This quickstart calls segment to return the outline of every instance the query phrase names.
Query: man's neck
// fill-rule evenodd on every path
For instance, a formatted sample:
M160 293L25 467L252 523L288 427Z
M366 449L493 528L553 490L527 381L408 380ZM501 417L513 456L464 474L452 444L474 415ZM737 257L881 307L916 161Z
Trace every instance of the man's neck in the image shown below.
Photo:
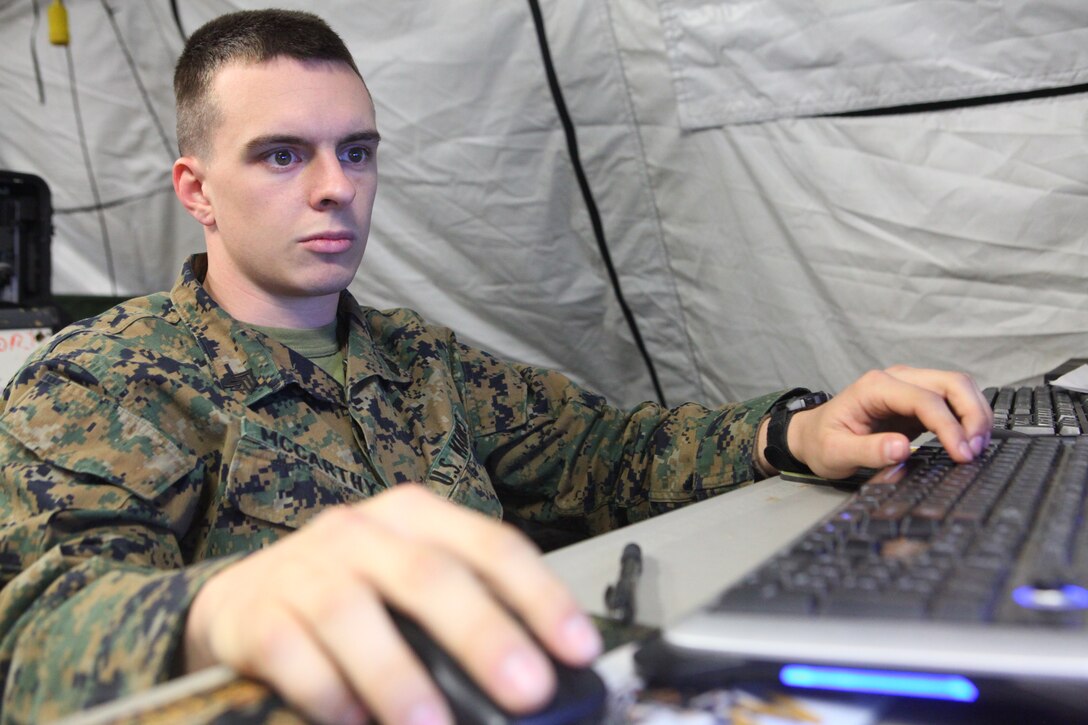
M261 291L255 292L240 286L218 283L210 266L203 282L206 292L234 319L252 325L277 328L306 329L319 328L329 324L335 319L338 306L339 294L283 299L274 297Z

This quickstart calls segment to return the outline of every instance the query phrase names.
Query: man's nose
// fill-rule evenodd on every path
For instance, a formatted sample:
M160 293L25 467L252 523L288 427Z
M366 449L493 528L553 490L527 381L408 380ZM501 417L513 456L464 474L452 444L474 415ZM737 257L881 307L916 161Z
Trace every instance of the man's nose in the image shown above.
M338 157L334 154L321 154L316 157L311 169L312 174L311 203L317 208L323 208L332 205L346 205L352 202L356 194L356 186L354 182L345 172Z

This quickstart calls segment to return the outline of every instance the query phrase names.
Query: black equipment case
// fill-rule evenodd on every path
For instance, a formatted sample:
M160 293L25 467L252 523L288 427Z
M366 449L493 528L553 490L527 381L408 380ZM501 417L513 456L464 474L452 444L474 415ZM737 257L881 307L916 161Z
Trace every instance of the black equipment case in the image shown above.
M51 290L51 242L53 232L51 194L48 186L43 179L32 174L0 170L0 329L39 327L56 327L59 322L59 313L53 302Z

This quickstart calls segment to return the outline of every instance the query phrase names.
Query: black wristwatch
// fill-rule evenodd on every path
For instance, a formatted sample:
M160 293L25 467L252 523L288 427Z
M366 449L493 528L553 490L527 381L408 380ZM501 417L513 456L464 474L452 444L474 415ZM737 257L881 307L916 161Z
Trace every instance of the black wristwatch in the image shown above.
M769 412L769 421L767 429L767 444L763 452L764 457L777 471L807 474L812 474L811 469L793 456L788 448L787 435L789 423L794 413L814 408L827 402L832 397L823 391L813 392L804 389L795 389L773 405Z

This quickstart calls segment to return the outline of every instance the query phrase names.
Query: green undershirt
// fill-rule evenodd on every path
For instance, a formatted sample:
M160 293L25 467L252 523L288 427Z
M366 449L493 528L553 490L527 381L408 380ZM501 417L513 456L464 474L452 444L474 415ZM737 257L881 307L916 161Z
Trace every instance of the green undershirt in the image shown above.
M321 328L307 329L281 328L251 325L251 327L265 334L311 360L314 364L328 372L341 386L345 385L346 379L343 348L338 337L338 322L335 320Z

